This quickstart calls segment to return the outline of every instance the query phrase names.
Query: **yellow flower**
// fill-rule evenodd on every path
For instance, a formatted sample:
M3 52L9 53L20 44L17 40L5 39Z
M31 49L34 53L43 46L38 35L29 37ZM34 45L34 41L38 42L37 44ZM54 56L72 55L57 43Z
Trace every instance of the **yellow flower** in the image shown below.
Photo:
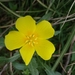
M5 45L7 48L7 49L11 51L15 49L20 48L20 53L26 65L28 65L31 60L34 53L36 50L36 52L39 56L45 60L49 60L54 52L55 51L55 47L54 46L51 42L46 39L52 38L55 32L51 25L48 21L44 20L40 22L39 22L37 25L35 21L31 16L27 15L28 16L18 18L16 22L16 25L17 31L13 30L15 31L10 31L5 37Z

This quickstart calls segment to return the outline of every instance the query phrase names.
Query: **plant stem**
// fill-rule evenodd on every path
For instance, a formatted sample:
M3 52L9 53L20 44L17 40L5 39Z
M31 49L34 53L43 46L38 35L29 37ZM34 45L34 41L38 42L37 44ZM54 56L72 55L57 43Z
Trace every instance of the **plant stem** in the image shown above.
M52 69L52 71L56 71L55 70L59 63L62 59L64 55L67 51L73 38L75 34L75 26L74 24L72 31L72 32L68 39L66 44L61 53L60 56L55 63Z
M1 5L7 10L11 13L18 17L22 17L11 10L2 3L0 1L0 5Z

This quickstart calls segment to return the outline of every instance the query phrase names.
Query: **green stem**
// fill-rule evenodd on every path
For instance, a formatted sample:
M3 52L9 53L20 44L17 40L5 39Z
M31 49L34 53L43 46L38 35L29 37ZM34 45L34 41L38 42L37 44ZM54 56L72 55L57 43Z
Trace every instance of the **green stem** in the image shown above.
M0 1L0 5L1 5L7 10L11 13L18 17L22 17L21 16L17 14L8 8L2 3Z
M55 70L59 63L62 59L64 55L67 51L73 38L75 34L75 24L72 30L72 32L68 39L66 44L61 53L60 56L55 63L52 69L52 71L56 71Z

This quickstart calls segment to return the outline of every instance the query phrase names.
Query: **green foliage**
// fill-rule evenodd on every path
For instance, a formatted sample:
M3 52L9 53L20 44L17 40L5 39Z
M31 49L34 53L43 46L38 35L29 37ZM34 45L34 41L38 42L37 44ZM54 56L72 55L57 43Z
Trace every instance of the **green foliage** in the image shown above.
M22 70L26 69L26 68L25 64L22 64L18 62L13 62L13 67L17 69L18 70Z
M19 53L15 53L14 56L10 57L8 61L10 62L14 62L16 60L20 57L20 54Z
M9 6L11 10L15 11L17 8L17 4L15 4L11 2L9 2Z
M46 14L42 17L41 18L38 22L42 21L43 20L47 20L51 17L51 13L50 12Z
M63 75L61 74L66 75L68 74L68 71L70 75L74 75L75 73L75 42L74 42L75 40L70 40L73 42L69 42L66 50L65 46L68 41L67 41L70 36L72 36L71 30L72 32L74 25L75 27L75 21L74 23L75 17L75 4L74 0L0 0L0 74L2 71L2 75L12 75L11 71L12 73L13 71L13 75ZM37 22L37 23L43 20L47 20L50 21L56 32L55 31L55 36L52 38L48 40L51 41L55 44L56 50L51 59L47 61L42 60L37 54L34 55L29 65L27 67L24 63L21 56L20 57L19 50L16 50L11 52L7 49L6 48L4 42L5 35L10 31L14 29L15 22L17 18L21 16L25 16L26 15L31 15ZM65 48L67 55L64 51L61 61L58 62L57 59L61 57L61 54ZM8 65L5 69L5 64L8 64ZM56 66L56 62L60 63ZM55 64L55 66L57 67L53 68ZM11 66L10 64L11 62L12 64ZM11 54L12 52L12 56ZM60 64L61 62L61 66Z
M8 61L8 58L1 56L0 57L0 64Z
M72 58L71 61L75 61L75 54L72 54ZM75 42L72 49L73 52L75 52Z
M1 48L5 46L4 43L4 38L2 37L0 37L0 46Z
M36 61L37 60L33 59L32 60L28 67L32 75L39 75L39 71L37 70L38 66Z

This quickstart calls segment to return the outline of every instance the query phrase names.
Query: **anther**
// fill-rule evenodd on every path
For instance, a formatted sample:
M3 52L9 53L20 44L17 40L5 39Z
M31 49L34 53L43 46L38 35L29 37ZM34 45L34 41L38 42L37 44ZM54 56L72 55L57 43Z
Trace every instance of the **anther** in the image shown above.
M34 33L33 36L34 37L35 37Z
M37 36L36 38L33 40L37 40Z

